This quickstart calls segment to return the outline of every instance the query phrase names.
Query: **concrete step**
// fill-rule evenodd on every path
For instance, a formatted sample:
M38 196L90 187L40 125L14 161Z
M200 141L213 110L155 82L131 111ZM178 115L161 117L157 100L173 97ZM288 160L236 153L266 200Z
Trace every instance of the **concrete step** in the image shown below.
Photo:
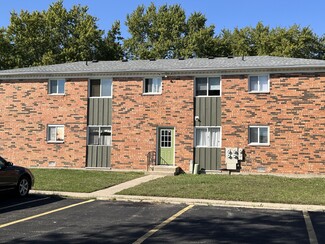
M160 165L159 165L153 165L155 166L150 166L147 173L149 174L156 175L176 175L180 173L180 170L179 166Z

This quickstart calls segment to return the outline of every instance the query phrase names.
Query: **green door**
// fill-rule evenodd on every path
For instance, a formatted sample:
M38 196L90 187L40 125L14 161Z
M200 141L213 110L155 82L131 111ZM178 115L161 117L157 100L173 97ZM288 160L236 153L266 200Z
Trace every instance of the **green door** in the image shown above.
M162 165L173 165L174 163L175 146L174 137L174 128L160 128L159 131L159 164Z

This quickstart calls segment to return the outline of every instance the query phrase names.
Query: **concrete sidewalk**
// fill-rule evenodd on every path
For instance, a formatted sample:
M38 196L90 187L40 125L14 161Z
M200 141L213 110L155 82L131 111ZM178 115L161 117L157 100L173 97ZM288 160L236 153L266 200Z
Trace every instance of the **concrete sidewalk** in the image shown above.
M250 208L269 209L282 210L311 211L321 211L325 212L325 206L319 205L308 205L292 204L270 203L254 202L232 201L219 200L197 199L179 198L163 197L143 196L121 195L117 195L115 194L121 191L152 180L160 178L165 177L165 175L148 175L129 181L123 183L109 188L89 193L64 192L54 191L45 191L31 190L30 192L34 194L53 195L65 197L80 198L87 199L94 198L98 200L106 200L127 201L142 202L165 203L177 204L202 205L221 206L225 207Z

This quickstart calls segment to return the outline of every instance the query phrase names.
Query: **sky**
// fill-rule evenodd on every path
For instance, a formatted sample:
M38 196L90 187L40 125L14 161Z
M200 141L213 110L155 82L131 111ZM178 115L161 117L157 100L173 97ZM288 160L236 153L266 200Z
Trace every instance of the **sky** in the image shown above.
M122 37L128 37L127 27L125 25L126 16L134 11L138 5L142 5L149 6L152 1L156 6L178 4L185 10L187 16L194 12L200 12L206 16L208 25L215 24L215 34L220 33L220 30L224 28L232 30L236 27L254 26L260 21L265 25L272 27L280 26L287 27L297 24L303 27L309 26L317 35L321 36L325 34L325 23L324 18L325 0L156 0L117 0L64 0L64 4L65 8L69 9L74 5L80 5L90 7L88 13L99 19L97 23L99 29L106 31L110 29L115 20L120 20L121 24ZM41 11L48 9L49 5L57 0L0 0L0 27L7 27L10 22L10 13L14 11L19 13L22 9L31 12L35 10Z

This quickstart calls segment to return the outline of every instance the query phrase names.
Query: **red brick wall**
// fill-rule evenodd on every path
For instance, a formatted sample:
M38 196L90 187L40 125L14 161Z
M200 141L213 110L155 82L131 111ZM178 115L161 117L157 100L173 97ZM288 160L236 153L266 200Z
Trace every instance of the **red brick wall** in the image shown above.
M159 126L171 126L175 127L176 150L175 157L175 164L184 170L188 170L189 164L189 160L193 159L193 119L194 109L193 88L194 90L193 78L189 77L183 77L180 80L175 77L169 77L163 80L162 91L162 95L143 95L143 78L138 78L120 79L116 78L113 82L113 104L112 125L113 141L111 167L118 169L146 169L147 165L147 154L151 151L156 151L156 128Z
M17 80L15 81L0 81L0 88L1 103L0 114L0 155L16 164L24 166L32 166L47 167L51 161L56 162L56 167L84 167L86 158L86 139L87 117L87 80L67 80L65 87L66 95L48 95L48 80ZM65 124L65 142L62 144L49 144L46 140L46 132L48 124Z
M241 147L245 149L246 155L246 159L242 164L242 172L294 173L325 173L325 74L278 74L270 76L270 93L266 94L252 94L248 93L248 75L230 76L222 76L222 114L223 148L228 147ZM248 125L270 125L270 146L248 146ZM225 161L223 149L222 163Z

